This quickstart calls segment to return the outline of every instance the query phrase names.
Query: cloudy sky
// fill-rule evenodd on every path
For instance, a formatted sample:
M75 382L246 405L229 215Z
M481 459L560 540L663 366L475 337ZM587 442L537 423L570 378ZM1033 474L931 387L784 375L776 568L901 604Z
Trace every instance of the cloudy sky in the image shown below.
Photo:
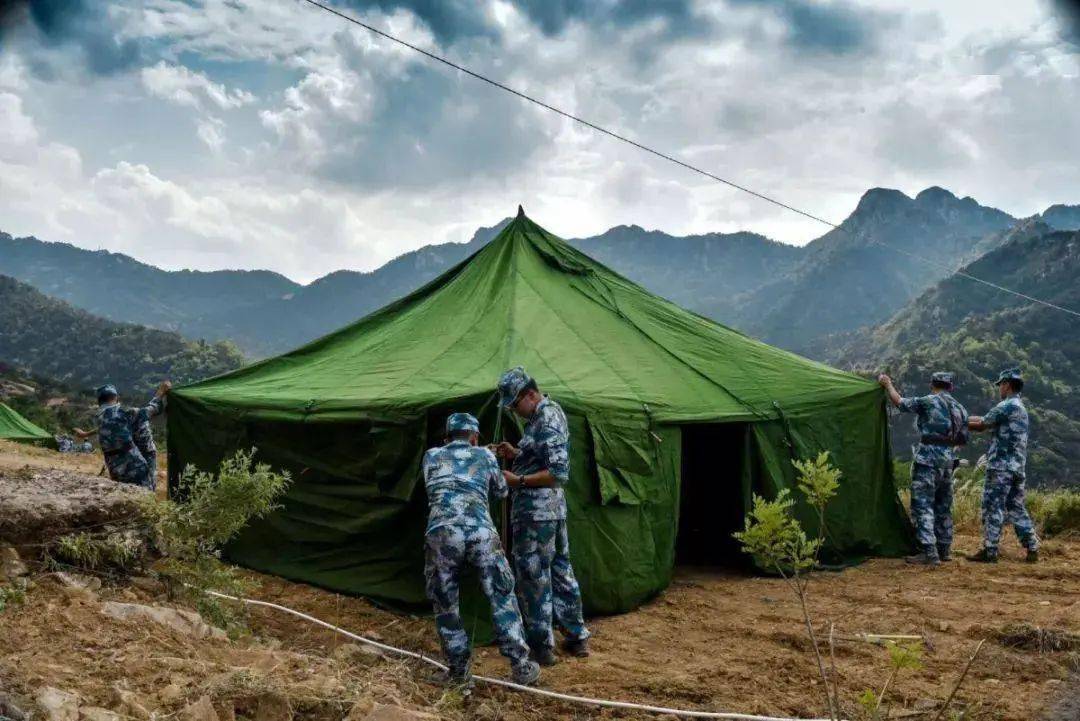
M582 236L629 222L677 233L749 229L800 245L821 234L822 228L559 118L369 34L299 0L0 0L0 231L119 251L165 268L270 268L305 282L337 268L371 269L406 250L430 243L467 240L478 225L491 225L524 204L531 217L562 236ZM343 11L572 112L820 215L840 221L869 186L889 186L911 193L937 184L1018 215L1031 215L1056 202L1080 203L1080 17L1069 0L770 0L372 0L335 0Z

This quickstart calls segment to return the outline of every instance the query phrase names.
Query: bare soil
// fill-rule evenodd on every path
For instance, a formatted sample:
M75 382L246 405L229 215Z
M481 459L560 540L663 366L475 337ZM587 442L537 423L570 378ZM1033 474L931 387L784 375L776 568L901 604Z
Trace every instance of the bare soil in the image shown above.
M169 600L151 585L106 587L94 593L66 591L42 576L23 604L0 612L0 686L26 697L45 684L77 692L89 704L121 709L116 685L137 695L146 708L171 715L205 694L244 717L257 718L256 708L269 698L286 700L292 714L306 719L342 719L354 704L375 701L428 710L448 719L497 719L656 718L648 714L589 708L481 687L467 700L430 682L426 667L359 654L343 637L272 610L255 609L251 614L252 636L233 641L188 638L168 629L134 625L102 616L99 603L106 599L167 605ZM810 586L810 610L822 638L835 623L835 659L846 715L855 718L857 696L866 688L881 690L890 669L885 649L852 638L861 633L917 634L926 638L922 670L901 671L887 703L891 717L932 718L981 639L987 639L952 707L968 719L1065 720L1075 711L1080 654L1068 640L1080 634L1080 540L1048 541L1040 564L1024 564L1018 546L1010 539L999 565L987 566L959 560L931 569L907 566L898 560L877 559L844 571L816 573ZM591 620L593 654L587 659L562 658L556 667L543 670L542 687L567 693L693 709L807 717L826 715L822 691L797 602L783 581L723 569L680 568L669 590L633 613ZM391 614L361 599L252 573L259 586L252 596L290 606L363 635L438 656L432 620ZM493 647L477 649L477 672L505 677L508 668ZM8 448L0 448L0 470L21 467ZM976 549L975 536L960 536L959 551Z

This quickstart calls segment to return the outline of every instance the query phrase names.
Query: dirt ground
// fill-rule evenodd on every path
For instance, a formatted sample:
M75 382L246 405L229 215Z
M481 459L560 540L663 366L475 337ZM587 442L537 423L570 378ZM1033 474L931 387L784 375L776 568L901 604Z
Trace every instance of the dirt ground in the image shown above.
M252 610L252 636L235 641L194 640L166 630L103 618L99 603L109 599L168 605L167 599L151 585L106 587L94 592L72 592L41 576L24 604L0 612L0 682L25 695L46 684L73 690L90 703L117 709L122 689L138 694L144 706L169 717L203 694L247 717L259 717L253 710L278 693L290 698L292 715L321 719L342 719L353 704L377 701L427 710L447 719L507 719L651 718L655 715L577 706L481 687L465 700L429 682L425 668L363 654L338 635L272 610ZM1065 697L1080 685L1080 540L1049 540L1039 565L1025 564L1011 536L1001 563L990 567L958 560L934 569L915 568L893 559L876 559L845 571L816 573L809 588L810 610L822 636L835 623L835 662L847 717L854 717L857 697L867 688L880 690L890 671L885 649L852 638L861 633L918 634L926 639L922 670L903 670L891 688L890 718L933 718L980 640L987 639L952 707L967 719L1069 719ZM545 671L540 685L560 692L691 709L805 717L826 716L822 692L796 600L782 580L717 569L680 568L669 590L633 613L590 620L594 636L591 658L568 659ZM438 655L432 620L391 614L362 600L267 576L249 574L259 585L253 597L289 606L383 642ZM508 668L493 647L478 650L477 672L504 677ZM1066 647L1056 651L1031 630L1010 634L1020 624L1062 634ZM25 466L20 452L0 447L0 469ZM975 549L977 538L962 534L956 543L960 551ZM48 465L48 454L33 457Z

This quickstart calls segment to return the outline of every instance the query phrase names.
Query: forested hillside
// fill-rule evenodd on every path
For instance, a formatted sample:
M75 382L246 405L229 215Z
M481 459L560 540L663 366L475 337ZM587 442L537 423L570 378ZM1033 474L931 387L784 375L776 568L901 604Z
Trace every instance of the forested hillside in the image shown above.
M15 238L0 231L0 273L29 284L46 294L108 319L181 332L190 336L189 325L204 315L218 313L223 308L237 308L284 296L298 289L300 285L279 274L268 271L227 270L210 272L190 271L166 271L121 254L104 251L89 251L64 243L44 242L33 237Z
M30 286L0 275L0 361L35 375L51 378L79 389L88 389L105 382L113 382L124 393L141 395L150 392L157 381L167 377L181 384L234 369L243 363L243 357L233 344L225 342L188 341L176 333L106 320L45 295Z
M1080 318L1027 301L959 276L951 276L926 292L880 328L864 331L837 343L828 355L831 362L872 373L882 368L896 375L905 394L923 393L932 370L955 371L958 379L957 397L974 413L984 413L996 399L992 379L1002 367L1019 363L1027 379L1025 395L1033 422L1028 474L1035 485L1080 484ZM1009 234L1004 244L965 268L969 274L1069 308L1080 309L1080 231L1056 231L1033 219ZM903 454L914 440L910 415L895 418L894 439L897 452ZM969 455L976 455L985 445L979 443Z

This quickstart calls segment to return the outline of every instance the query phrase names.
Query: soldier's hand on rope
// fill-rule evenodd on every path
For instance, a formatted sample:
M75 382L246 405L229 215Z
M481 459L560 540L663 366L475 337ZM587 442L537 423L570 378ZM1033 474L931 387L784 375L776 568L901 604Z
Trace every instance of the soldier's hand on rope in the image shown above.
M489 449L496 454L496 456L502 459L515 459L519 453L518 449L508 442L503 441L497 444L493 444L489 446Z

